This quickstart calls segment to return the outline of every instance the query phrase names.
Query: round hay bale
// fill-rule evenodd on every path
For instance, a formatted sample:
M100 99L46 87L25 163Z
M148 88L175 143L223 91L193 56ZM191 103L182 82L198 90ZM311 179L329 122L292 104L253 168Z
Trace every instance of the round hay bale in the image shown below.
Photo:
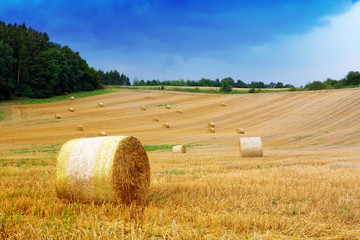
M165 122L162 124L163 129L164 128L169 128L170 127L169 123Z
M153 120L153 122L159 122L159 118L158 117L154 117Z
M244 134L245 132L243 128L238 128L237 130L236 128L236 133L239 134Z
M209 122L208 125L208 127L212 128L215 127L215 123L213 122Z
M208 128L208 132L211 133L215 133L215 128Z
M122 204L127 204L136 203L138 206L144 204L148 193L150 182L150 167L148 157L145 149L142 145L139 140L131 136L112 136L108 137L80 138L68 141L63 145L57 158L55 182L55 189L58 198L82 202L114 202Z
M181 109L178 109L176 112L176 113L181 114L183 113Z
M82 125L78 125L77 130L78 131L84 131L83 126Z
M226 103L221 103L221 106L225 107L226 105Z
M100 131L99 136L107 136L106 132L101 132Z
M171 109L171 106L169 105L165 105L166 110L167 109Z
M74 109L75 108L71 107L68 109L70 112L74 112Z
M60 119L61 117L61 115L60 114L56 114L54 115L55 119Z
M186 153L186 149L184 145L175 145L177 146L173 146L172 149L172 153Z
M246 158L247 157L263 157L263 153L262 142L261 137L244 137L239 139L239 148L241 156L242 157Z
M142 110L146 110L146 108L147 107L143 106L139 109Z
M103 107L104 106L103 103L100 102L98 105L99 107Z
M70 100L74 100L75 98L76 97L72 96L71 95Z

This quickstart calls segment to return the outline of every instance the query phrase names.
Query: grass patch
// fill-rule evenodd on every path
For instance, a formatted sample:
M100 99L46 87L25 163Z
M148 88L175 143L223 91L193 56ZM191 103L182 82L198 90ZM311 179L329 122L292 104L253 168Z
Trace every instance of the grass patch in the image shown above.
M74 98L79 98L92 96L109 93L116 92L120 91L112 88L106 88L104 89L97 90L86 92L80 92L74 93L48 98L39 99L23 98L17 98L14 100L0 102L0 106L9 105L16 105L35 104L48 103L53 102L67 100L72 96L76 97Z
M58 144L40 145L39 146L35 145L33 145L29 148L14 149L10 149L9 151L14 154L18 154L37 153L45 153L43 152L50 153L56 153L59 151L62 144L62 143Z
M48 158L25 158L13 159L9 158L9 159L2 158L1 160L0 158L0 166L3 167L42 167L50 165L48 164L50 163L45 160L52 160Z
M44 124L53 123L57 123L61 121L62 120L53 120L49 121L37 122L34 124Z
M4 112L2 111L0 111L0 121L4 120L6 116Z

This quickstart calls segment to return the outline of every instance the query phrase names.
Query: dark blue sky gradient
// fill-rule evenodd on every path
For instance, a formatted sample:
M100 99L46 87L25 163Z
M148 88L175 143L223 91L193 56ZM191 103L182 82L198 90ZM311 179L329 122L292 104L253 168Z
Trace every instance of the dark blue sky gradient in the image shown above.
M225 77L219 72L218 76L209 75L205 67L198 71L188 69L180 64L186 64L187 60L201 57L225 62L239 60L239 67L245 61L251 48L275 43L284 37L302 35L316 28L326 27L331 22L324 19L346 13L355 5L355 1L345 0L313 0L291 1L287 0L271 1L254 0L236 1L191 0L175 1L156 0L152 1L140 0L94 0L57 0L53 1L45 0L28 1L22 0L6 0L0 6L0 20L6 23L25 23L35 29L48 33L52 41L65 45L80 53L94 68L108 70L115 68L131 77L137 77L147 79L197 79L201 76L212 78ZM230 68L227 75L236 79L242 78L241 73L236 71L232 73ZM149 72L148 65L158 66L156 72ZM179 70L172 75L167 65ZM269 82L270 79L245 79L245 81L258 80ZM100 63L96 58L102 59ZM305 79L309 81L314 79ZM175 66L180 63L179 67Z

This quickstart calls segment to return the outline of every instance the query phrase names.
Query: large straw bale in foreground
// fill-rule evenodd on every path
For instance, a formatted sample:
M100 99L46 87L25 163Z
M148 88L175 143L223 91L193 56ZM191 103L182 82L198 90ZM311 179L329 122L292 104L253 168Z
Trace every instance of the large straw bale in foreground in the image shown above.
M148 158L145 150L141 143L134 137L122 136L113 136L109 137L105 137L85 138L70 140L63 145L57 158L56 175L56 194L60 198L83 202L102 202L106 201L127 204L133 203L142 204L145 202L148 192L150 181L150 167Z
M239 148L241 156L242 157L263 157L263 153L262 142L261 137L244 137L239 139Z
M173 146L172 149L172 153L186 153L186 149L184 145L176 145L178 146Z

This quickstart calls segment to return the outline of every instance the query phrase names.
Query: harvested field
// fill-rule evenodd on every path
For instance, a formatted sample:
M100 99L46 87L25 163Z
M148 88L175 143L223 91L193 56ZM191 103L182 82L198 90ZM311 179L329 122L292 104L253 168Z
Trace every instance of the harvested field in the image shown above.
M360 166L360 88L325 91L270 93L234 95L217 95L156 91L133 91L129 90L84 98L78 98L70 103L76 112L68 112L69 100L44 104L0 106L1 110L8 115L0 123L0 239L11 238L38 239L42 238L109 239L115 238L126 239L222 239L346 239L356 239L360 234ZM135 136L144 146L151 146L153 150L147 152L150 164L151 180L145 208L107 203L102 204L73 202L56 198L55 185L56 158L62 144L71 139L95 137L104 130L109 136ZM240 126L247 130L241 137L261 136L263 147L263 158L241 158L239 154L239 135L233 131ZM167 103L176 104L176 109L186 109L186 115L177 114L164 108ZM186 154L172 154L171 147L183 143L187 150ZM151 122L154 116L171 124L170 129L161 129L161 122ZM216 133L210 134L205 130L209 121L216 122ZM86 131L74 131L79 124L86 126ZM146 111L139 111L139 106L148 106ZM54 114L61 114L61 119L54 119ZM98 108L100 100L106 107ZM221 102L226 102L226 107L221 107Z

